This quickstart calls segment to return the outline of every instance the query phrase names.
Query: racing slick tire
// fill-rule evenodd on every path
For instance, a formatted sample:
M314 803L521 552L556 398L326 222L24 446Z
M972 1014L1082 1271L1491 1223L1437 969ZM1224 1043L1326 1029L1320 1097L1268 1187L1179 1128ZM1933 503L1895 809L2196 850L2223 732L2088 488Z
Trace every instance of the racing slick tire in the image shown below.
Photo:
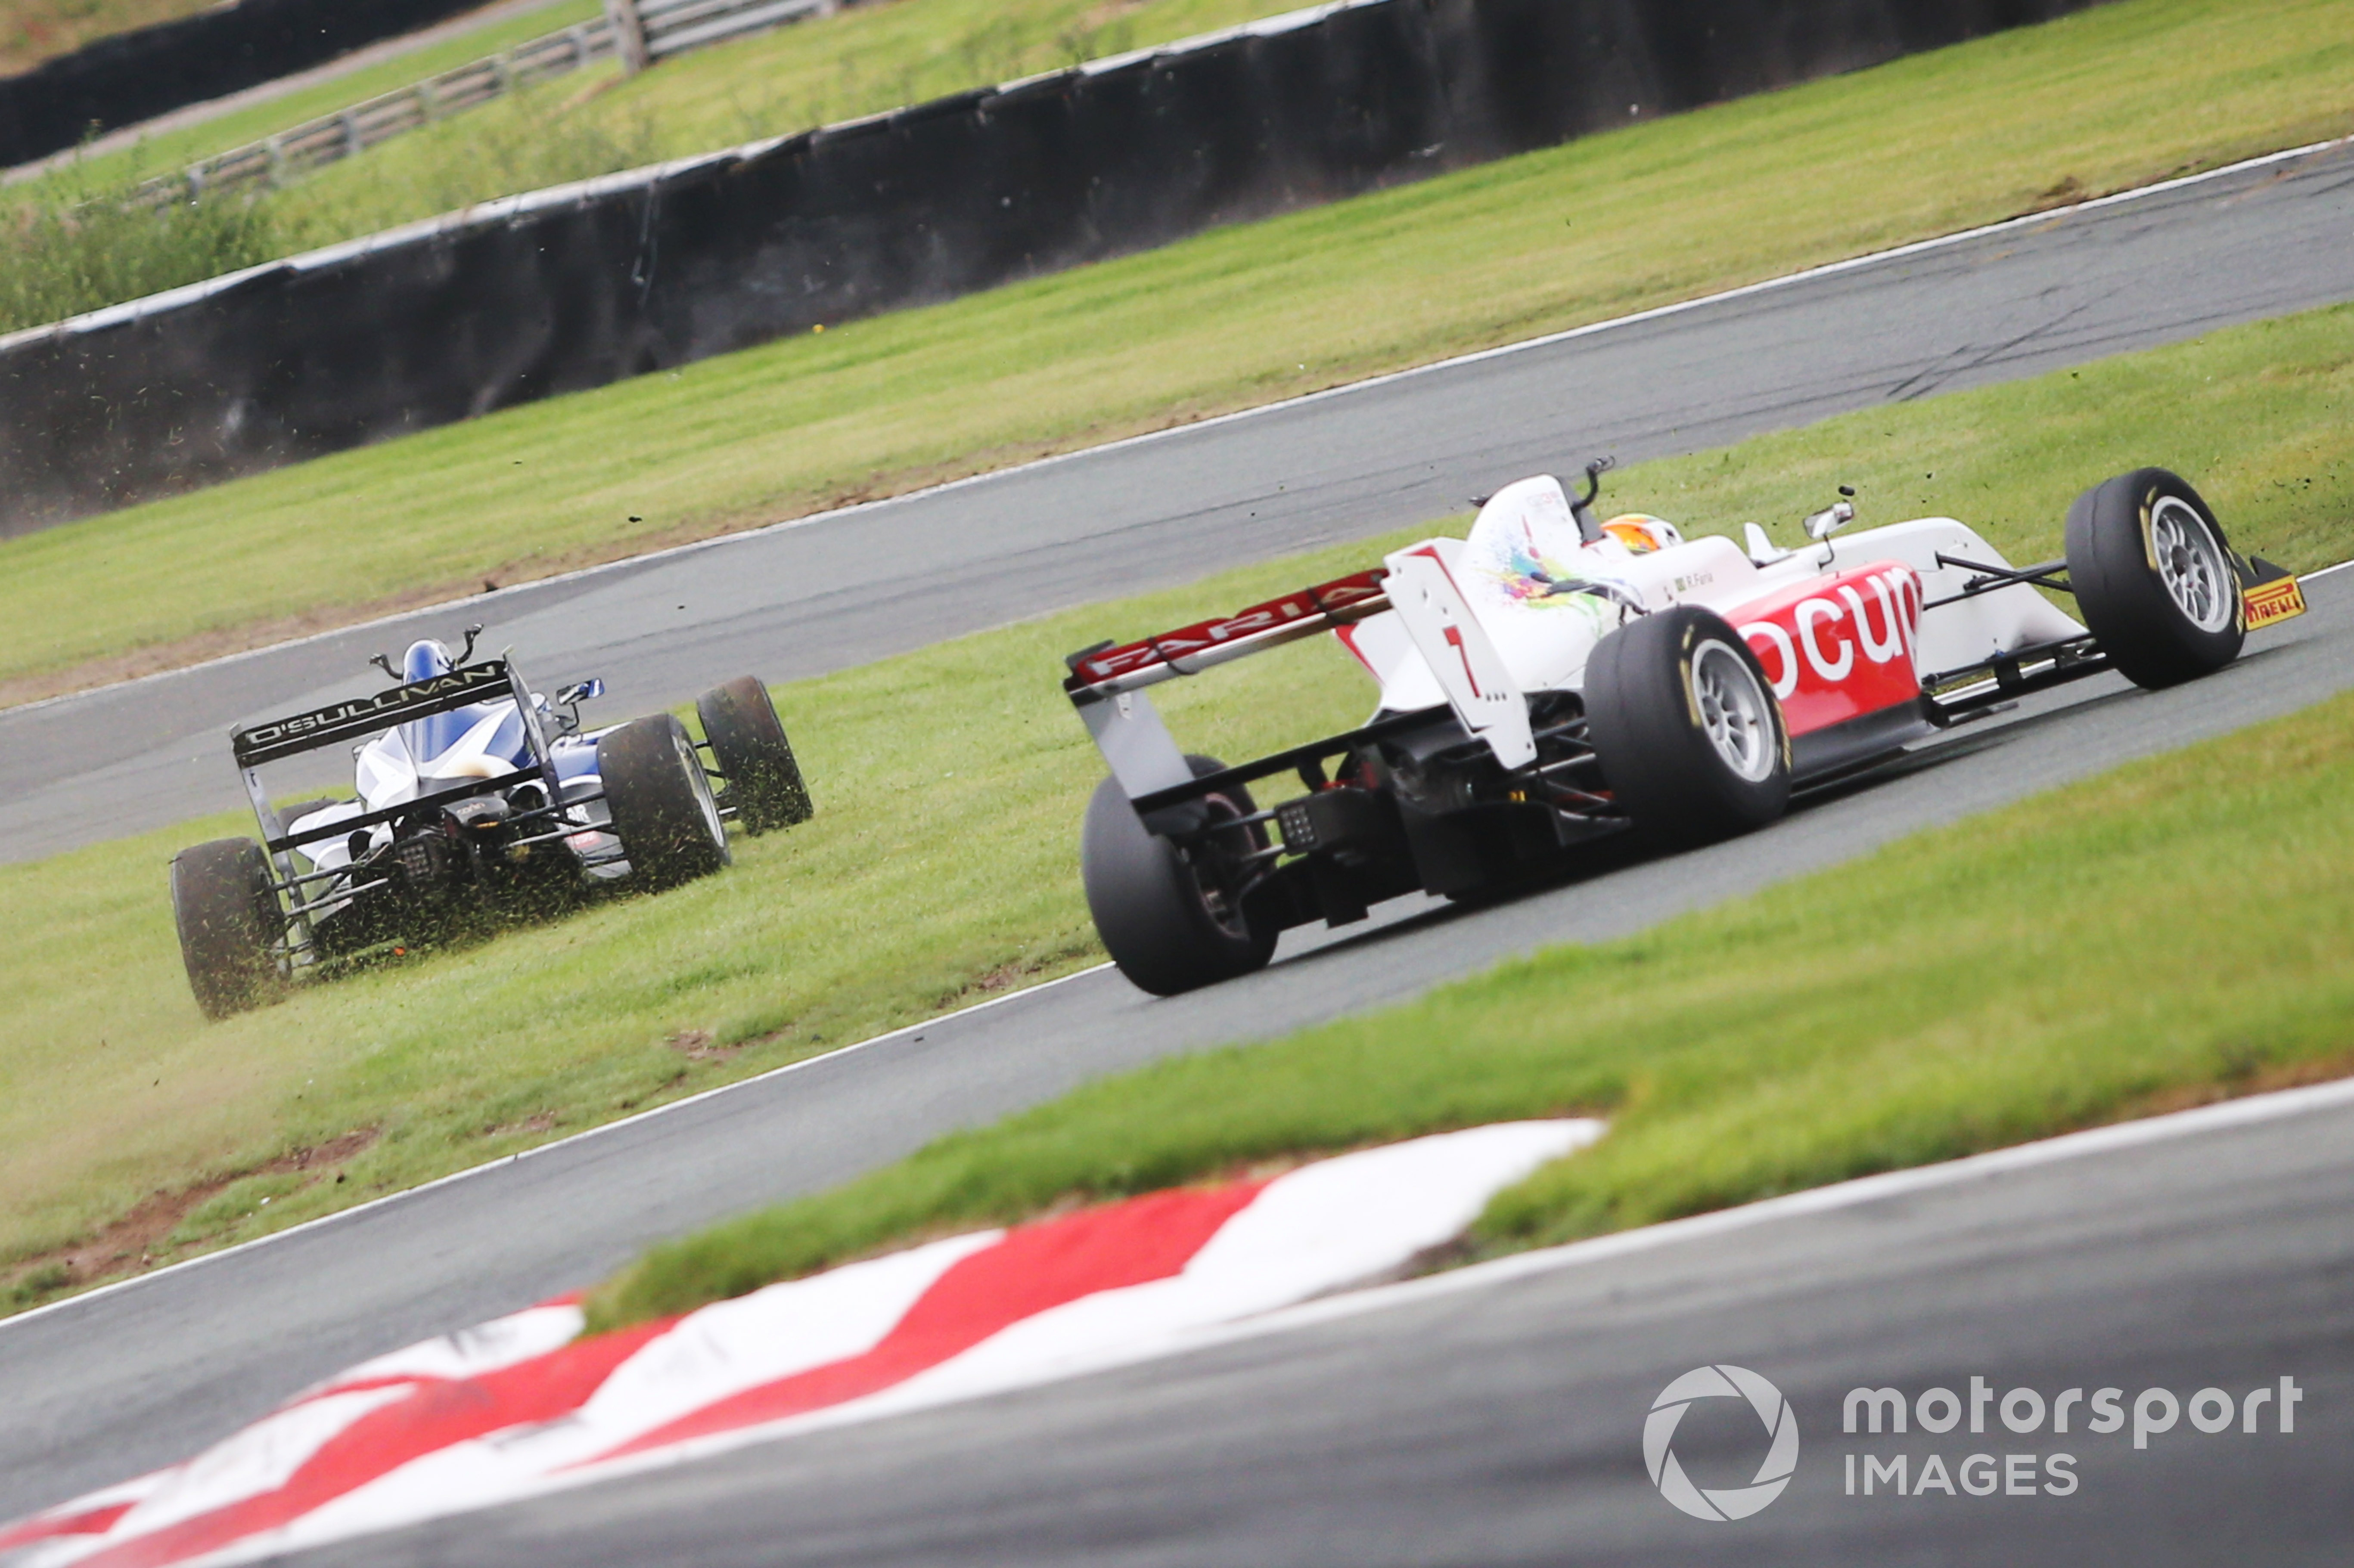
M283 932L283 916L272 885L275 879L264 850L250 839L234 838L207 842L183 851L172 861L170 887L175 923L188 980L199 1007L208 1019L220 1020L264 1003L280 990L284 980L274 948Z
M1731 625L1712 611L1685 604L1643 617L1608 634L1595 646L1584 681L1589 736L1606 781L1637 827L1671 844L1691 845L1727 837L1771 823L1786 811L1791 789L1788 737L1783 715L1755 656Z
M1094 923L1111 958L1126 977L1144 991L1165 997L1248 973L1267 964L1278 933L1260 927L1231 896L1231 855L1267 847L1264 824L1211 831L1188 850L1146 830L1116 778L1100 782L1087 806L1082 835L1082 879ZM1257 809L1246 789L1237 787L1206 798L1214 821L1251 815ZM1193 755L1187 758L1196 779L1221 770L1221 762Z
M679 720L667 714L636 719L602 736L598 743L599 769L611 825L634 874L652 887L669 887L716 872L730 863L731 856L711 784L695 747Z
M2145 468L2119 475L2083 493L2070 508L2065 524L2065 560L2082 618L2115 669L2144 688L2161 689L2213 673L2237 657L2244 638L2244 613L2239 578L2221 529L2205 502L2186 481L2163 469Z
M768 689L756 677L746 676L708 691L697 699L697 712L719 774L727 784L724 799L748 833L756 835L803 822L813 814L813 805Z

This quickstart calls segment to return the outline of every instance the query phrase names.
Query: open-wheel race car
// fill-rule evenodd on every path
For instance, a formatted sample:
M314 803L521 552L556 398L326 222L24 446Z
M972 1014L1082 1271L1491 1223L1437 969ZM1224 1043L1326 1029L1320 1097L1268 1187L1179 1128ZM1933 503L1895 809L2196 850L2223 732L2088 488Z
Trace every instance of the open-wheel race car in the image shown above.
M1794 789L1866 768L1932 732L1994 712L2020 695L2110 669L2152 689L2205 675L2237 657L2246 631L2303 611L2299 584L2275 566L2234 554L2208 503L2182 479L2158 468L2129 471L2083 493L2066 515L2062 558L2015 567L1972 529L1948 517L1921 518L1833 538L1855 515L1845 498L1806 520L1808 546L1782 550L1753 522L1743 545L1636 514L1598 522L1592 508L1606 461L1589 465L1579 501L1551 475L1521 480L1483 501L1467 538L1435 537L1387 556L1382 566L1153 638L1073 653L1065 688L1111 769L1090 800L1083 827L1082 879L1097 932L1121 971L1145 991L1172 994L1260 968L1287 927L1363 919L1373 904L1414 892L1483 897L1565 873L1588 842L1634 827L1659 845L1691 845L1766 825L1785 813ZM1364 724L1235 767L1182 751L1143 688L1329 630L1380 687ZM1293 774L1306 791L1262 810L1249 786ZM2082 624L2037 590L2073 594Z
M172 862L171 895L188 980L204 1012L217 1019L257 1004L292 980L413 939L472 912L613 883L666 888L730 864L727 820L754 835L806 820L812 805L767 688L747 676L705 692L696 705L705 738L697 743L676 717L664 713L599 729L582 729L578 705L603 694L598 679L564 686L549 699L531 691L508 657L472 662L477 626L455 656L438 640L413 642L397 672L381 654L372 661L398 683L384 691L234 731L230 742L261 836L217 840L184 851ZM353 742L357 799L312 800L274 809L260 769L284 758Z

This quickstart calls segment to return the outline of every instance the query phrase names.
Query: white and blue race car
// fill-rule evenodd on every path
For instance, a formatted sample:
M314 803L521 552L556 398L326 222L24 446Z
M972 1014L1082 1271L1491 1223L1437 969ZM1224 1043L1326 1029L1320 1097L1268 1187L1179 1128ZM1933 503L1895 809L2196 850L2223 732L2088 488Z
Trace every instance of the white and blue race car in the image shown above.
M598 730L581 728L578 705L603 694L601 681L578 682L547 698L532 692L508 658L471 662L477 626L456 655L437 640L412 643L398 671L380 654L374 662L398 683L385 691L234 731L230 741L261 835L217 840L186 850L172 862L171 895L188 980L204 1012L217 1019L260 1003L292 979L425 935L471 912L612 882L663 888L728 865L727 821L755 834L805 821L813 808L766 686L748 676L710 690L697 701L703 742L666 713ZM353 741L356 797L273 808L259 771L272 761Z

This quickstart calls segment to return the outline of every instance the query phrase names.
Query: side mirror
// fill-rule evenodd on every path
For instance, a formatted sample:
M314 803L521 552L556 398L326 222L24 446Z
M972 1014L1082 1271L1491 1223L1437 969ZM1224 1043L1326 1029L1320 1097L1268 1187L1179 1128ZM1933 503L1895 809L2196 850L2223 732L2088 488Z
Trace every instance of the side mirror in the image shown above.
M557 705L569 706L600 696L605 693L601 679L591 678L559 688L553 699Z
M1809 538L1819 541L1827 538L1851 522L1856 514L1853 505L1845 499L1826 509L1810 515L1805 520L1805 529Z

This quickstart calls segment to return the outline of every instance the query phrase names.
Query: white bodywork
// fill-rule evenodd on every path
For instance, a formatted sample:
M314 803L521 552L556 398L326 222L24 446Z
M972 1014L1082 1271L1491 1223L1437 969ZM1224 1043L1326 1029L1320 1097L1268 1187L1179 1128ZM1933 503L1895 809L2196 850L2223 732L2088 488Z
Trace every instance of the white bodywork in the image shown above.
M1656 546L1638 551L1614 532L1585 542L1558 479L1541 475L1508 485L1481 508L1466 539L1431 539L1385 557L1393 576L1392 609L1340 630L1339 637L1380 684L1382 711L1405 712L1447 704L1512 768L1532 758L1524 701L1517 727L1494 721L1496 703L1468 699L1479 660L1465 647L1482 642L1520 694L1548 690L1579 690L1592 648L1634 613L1684 602L1714 609L1740 627L1744 607L1829 574L1880 562L1900 563L1918 576L1928 605L1910 653L1920 678L1979 663L1998 653L2085 635L2084 627L2023 584L1957 599L1972 572L1938 564L1939 554L1994 566L2011 565L1974 530L1949 517L1925 518L1856 533L1756 559L1731 538L1706 536L1686 541L1673 526L1651 518L1615 519L1612 525ZM1597 584L1604 591L1558 591L1568 583ZM1476 628L1458 625L1467 610Z
M289 832L301 833L396 806L455 785L533 772L514 703L499 699L464 708L442 717L461 732L421 759L414 749L428 746L428 720L401 724L354 749L357 800L333 804L286 824ZM549 746L567 802L599 793L600 781L592 763L599 731L558 736ZM622 874L627 862L612 861L610 871L602 857L618 853L618 842L599 830L610 820L602 800L587 800L570 815L585 830L567 841L597 874ZM354 860L348 836L313 840L298 851L320 872L342 870ZM368 829L370 850L391 842L392 825L378 822ZM535 692L532 703L544 717L553 717L546 699Z

